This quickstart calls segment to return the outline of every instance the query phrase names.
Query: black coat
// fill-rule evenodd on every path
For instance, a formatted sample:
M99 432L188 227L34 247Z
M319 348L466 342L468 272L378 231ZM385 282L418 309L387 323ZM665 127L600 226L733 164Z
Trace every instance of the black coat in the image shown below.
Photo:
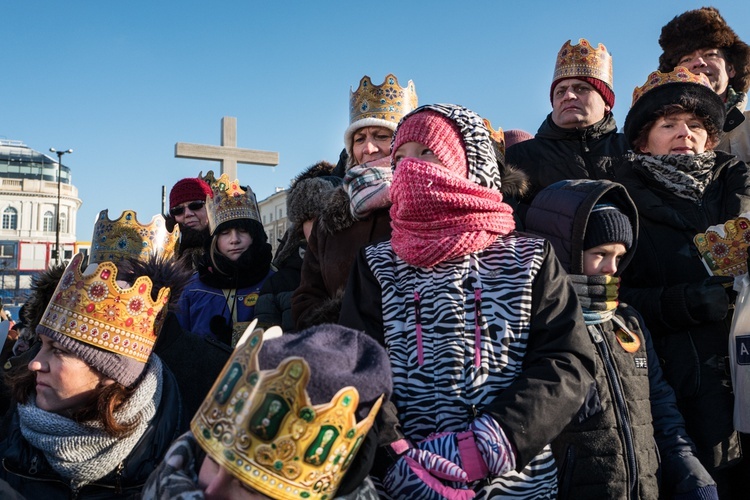
M723 223L750 209L750 169L733 156L717 151L713 176L699 203L679 197L633 168L637 159L631 158L618 172L618 181L624 185L638 208L641 227L637 249L630 265L623 273L621 295L623 300L637 309L643 316L654 338L654 344L662 362L665 376L676 392L680 409L686 421L688 433L696 443L700 459L709 470L728 464L740 458L738 437L733 428L733 398L727 363L730 313L724 321L702 322L693 318L685 300L685 288L692 283L698 283L709 277L693 241L694 235L705 231L709 226Z

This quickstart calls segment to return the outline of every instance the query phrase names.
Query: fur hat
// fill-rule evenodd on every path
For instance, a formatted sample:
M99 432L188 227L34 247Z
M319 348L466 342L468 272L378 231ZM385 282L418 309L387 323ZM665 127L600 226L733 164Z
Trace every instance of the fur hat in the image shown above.
M734 77L729 79L729 83L736 92L746 92L750 86L750 46L742 41L735 32L727 24L716 8L712 7L705 7L685 12L675 17L662 28L659 43L664 51L659 58L659 70L663 72L669 72L679 65L680 58L697 50L709 48L721 48L727 58L727 63L732 65L736 73Z
M341 185L343 179L330 175L335 166L325 161L321 161L307 169L292 182L287 197L287 215L290 222L295 225L299 225L308 220L316 218L322 211L330 195L337 186Z
M205 201L207 197L213 198L213 193L210 187L206 182L199 178L184 178L177 182L173 187L170 192L169 209L173 208L183 203L187 202L200 200Z

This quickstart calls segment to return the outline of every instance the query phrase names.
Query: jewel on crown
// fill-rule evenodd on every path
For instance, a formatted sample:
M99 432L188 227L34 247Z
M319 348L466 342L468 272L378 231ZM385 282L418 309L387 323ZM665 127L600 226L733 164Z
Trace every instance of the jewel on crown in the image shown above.
M694 240L704 264L712 275L736 277L748 272L747 264L748 250L750 246L750 213L744 213L735 219L729 220L723 224L709 227L705 233L700 233L695 236Z
M637 102L644 94L655 88L666 84L675 83L691 83L703 85L712 88L708 79L705 74L692 74L686 67L678 66L672 71L667 73L663 73L659 71L652 72L648 77L644 85L635 88L633 92L633 97L631 106Z
M401 87L395 75L387 74L382 85L374 85L369 76L363 76L356 91L350 91L350 124L366 118L372 118L397 123L403 116L417 107L418 99L413 81L409 80L406 87Z
M152 283L148 276L138 277L130 288L122 288L116 281L118 270L113 262L99 263L93 272L81 273L83 254L78 253L71 261L60 280L41 320L41 325L81 342L143 362L147 362L166 314L166 308L171 290L166 287L160 289L156 301L151 298Z
M260 215L255 194L248 186L246 191L240 184L238 180L231 181L225 172L217 180L210 170L203 179L210 183L214 197L206 200L207 213L210 231L212 235L218 226L227 221L238 219L250 219L261 222Z
M356 422L359 394L353 386L340 389L329 403L312 405L306 391L311 372L306 361L298 357L285 358L274 370L259 371L258 358L264 332L251 324L219 376L205 401L191 422L191 430L202 447L219 465L228 469L236 477L261 493L282 499L331 499L352 462L373 422L382 402L381 396L364 420Z
M595 78L606 83L609 88L613 90L613 73L612 58L603 44L599 43L598 48L593 48L586 39L581 38L576 46L571 44L571 40L567 41L558 52L553 77L553 82L564 78L587 77Z
M131 210L123 211L122 215L116 220L110 220L108 216L108 209L100 211L95 224L91 248L90 263L96 263L108 261L117 262L131 257L146 261L150 255L160 255L166 259L172 259L179 239L179 228L176 224L172 232L167 230L165 218L161 215L157 215L152 218L150 223L143 225L137 219L137 214Z

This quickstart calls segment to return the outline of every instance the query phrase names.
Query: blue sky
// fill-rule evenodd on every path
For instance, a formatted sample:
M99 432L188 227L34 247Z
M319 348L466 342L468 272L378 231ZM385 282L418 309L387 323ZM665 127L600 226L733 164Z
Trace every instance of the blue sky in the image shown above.
M336 162L348 121L348 91L366 74L379 84L387 73L394 72L403 83L412 78L421 103L456 102L476 111L504 129L521 128L534 133L550 110L549 89L556 53L565 41L585 37L593 44L604 43L613 55L617 121L622 126L633 92L658 65L660 27L681 12L706 5L704 1L490 1L484 0L403 2L179 1L104 1L0 0L2 63L0 83L0 138L18 140L39 151L73 148L75 153L63 157L84 202L78 214L78 240L89 240L96 213L107 207L114 218L124 209L134 209L142 222L161 211L161 186L218 167L218 163L174 158L175 142L219 144L221 117L237 117L239 147L280 152L280 165L274 168L239 165L240 182L251 185L260 200L273 193L276 186L286 187L297 172L322 159ZM740 0L712 2L744 41L750 43L750 5Z

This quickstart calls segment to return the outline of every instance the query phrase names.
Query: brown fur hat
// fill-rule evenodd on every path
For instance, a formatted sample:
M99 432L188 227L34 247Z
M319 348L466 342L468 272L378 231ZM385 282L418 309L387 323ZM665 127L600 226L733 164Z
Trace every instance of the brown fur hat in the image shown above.
M677 66L681 57L697 50L709 48L719 48L723 50L728 62L734 69L736 73L728 82L736 92L746 92L750 86L750 46L743 42L727 24L716 8L712 7L704 7L698 9L685 12L675 17L662 28L659 43L663 50L662 54L659 59L659 71L664 72L670 72Z

